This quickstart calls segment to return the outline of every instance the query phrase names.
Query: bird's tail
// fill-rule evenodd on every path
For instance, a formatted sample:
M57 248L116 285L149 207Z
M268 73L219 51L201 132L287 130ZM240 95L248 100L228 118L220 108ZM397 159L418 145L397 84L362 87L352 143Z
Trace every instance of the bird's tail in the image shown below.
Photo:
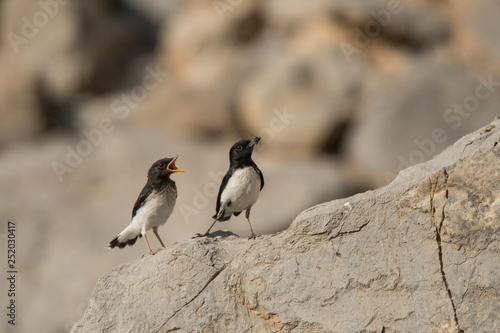
M131 246L134 245L138 237L142 237L140 230L138 230L131 225L130 225L125 229L107 245L109 246L107 247L112 248L118 247L121 249L129 245Z

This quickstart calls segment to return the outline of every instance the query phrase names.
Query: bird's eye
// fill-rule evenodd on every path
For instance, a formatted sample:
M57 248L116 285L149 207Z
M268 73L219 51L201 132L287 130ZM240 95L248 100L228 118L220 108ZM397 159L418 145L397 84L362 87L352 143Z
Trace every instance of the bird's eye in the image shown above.
M165 164L163 163L161 163L157 166L160 166L158 167L162 169L165 168Z
M235 148L239 151L240 151L244 148L240 145L239 145Z

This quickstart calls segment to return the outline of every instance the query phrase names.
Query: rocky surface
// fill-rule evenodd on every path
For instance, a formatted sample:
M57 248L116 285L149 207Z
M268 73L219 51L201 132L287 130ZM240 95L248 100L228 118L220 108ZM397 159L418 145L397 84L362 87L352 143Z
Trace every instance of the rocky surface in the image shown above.
M23 265L19 302L23 304L17 330L25 332L68 332L84 311L96 279L121 262L138 259L144 252L144 243L122 251L104 251L109 240L129 222L131 207L145 180L145 171L156 159L181 153L180 165L190 172L176 177L180 196L173 216L161 233L168 246L205 230L213 214L218 174L227 169L227 150L234 141L250 135L262 135L262 144L255 159L266 175L266 187L253 212L254 227L259 234L273 233L286 229L297 214L310 206L388 184L402 169L432 158L454 141L489 122L498 113L500 102L498 3L490 0L466 1L405 1L397 2L350 0L270 1L202 0L0 0L0 221L17 220L22 241L18 259ZM69 149L76 149L108 118L114 126L59 180L51 164L65 162ZM244 237L249 233L245 220L240 218L220 226ZM1 321L0 331L10 332L11 326ZM0 230L0 244L7 235ZM481 77L491 83L482 87Z
M40 332L67 332L82 314L97 278L119 263L140 258L146 248L144 241L122 250L105 248L109 241L128 225L133 205L146 180L146 174L151 163L161 157L181 154L177 164L188 172L174 176L179 193L174 213L159 233L167 246L190 238L196 233L206 231L210 225L220 181L228 167L228 150L231 143L203 142L180 136L171 141L161 133L144 131L136 132L124 129L117 123L117 128L86 158L59 182L51 167L53 161L65 162L57 152L67 146L55 139L45 143L20 144L14 149L3 151L0 171L2 218L18 222L20 243L19 260L22 265L20 302L24 312L31 313L30 320L21 317L17 326L23 331L31 331L34 319L41 321L36 325ZM252 212L253 229L259 234L274 233L284 228L302 210L317 203L346 195L347 184L339 175L338 170L328 159L311 161L307 159L273 158L264 146L255 152L254 159L265 172L266 186ZM250 234L244 215L216 227L227 229L244 237ZM44 311L45 307L56 308L61 304L69 304L58 312ZM275 194L281 191L295 194L286 198ZM74 140L67 145L75 149L80 140ZM0 244L3 249L3 235L3 230L0 234ZM6 323L4 332L11 332ZM315 172L303 173L304 168ZM152 246L156 246L156 240L152 240Z
M500 161L500 121L496 120L491 124L463 138L430 161L404 170L391 184L375 190L316 206L301 213L287 230L250 241L220 231L211 238L193 239L171 247L155 255L120 265L99 280L83 317L71 330L75 333L104 331L109 332L293 332L500 332L500 264L498 260L500 253L500 185L497 165Z

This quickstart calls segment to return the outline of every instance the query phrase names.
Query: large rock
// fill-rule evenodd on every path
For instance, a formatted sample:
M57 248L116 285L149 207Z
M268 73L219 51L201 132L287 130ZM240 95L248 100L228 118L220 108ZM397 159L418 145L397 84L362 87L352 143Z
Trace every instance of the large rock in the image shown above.
M76 138L58 136L29 144L20 142L14 147L8 145L2 148L0 159L1 209L0 216L4 221L13 220L18 223L18 232L22 237L22 250L18 254L18 260L23 266L19 277L20 293L17 300L23 313L13 330L6 320L0 323L0 332L68 332L76 321L83 315L96 280L116 265L139 258L144 254L146 246L143 240L123 250L107 250L107 243L130 223L132 207L145 182L148 168L158 158L181 154L178 165L188 171L174 176L179 194L174 212L164 227L160 228L160 235L167 246L190 239L195 233L204 233L210 225L220 181L228 168L228 151L234 141L217 141L197 140L169 131L148 129L140 131L130 130L127 123L109 114L115 128L113 132L104 134L99 144L92 146L90 154L82 157L81 162L62 173L60 182L51 165L56 162L66 165L67 149L77 150L86 139L83 134ZM259 145L259 151L254 151L254 158L266 176L266 185L259 200L252 210L252 225L256 234L268 234L286 229L299 212L315 204L352 194L340 170L331 159L278 159L264 145ZM88 105L81 120L85 131L94 131L94 140L98 140L94 130L100 126L102 105L108 106L113 99ZM250 234L244 214L226 223L215 225L214 230L224 228L244 237ZM0 232L0 247L6 244L6 233ZM64 268L65 274L53 274L59 268ZM65 304L56 312L52 311L58 304ZM295 193L285 197L275 193ZM153 246L157 246L157 239L151 239ZM4 285L8 280L1 280L0 290Z
M167 123L175 123L184 130L196 134L222 135L235 134L233 117L234 98L241 84L263 57L270 53L276 53L276 49L280 49L281 42L270 44L263 41L262 34L266 26L260 6L260 1L244 2L224 5L222 1L183 1L172 17L168 18L161 33L159 55L160 64L171 75L169 79L173 84L164 87L153 94L153 102L144 107L156 111L155 118L163 120ZM166 111L164 105L170 106ZM223 9L218 8L222 3Z
M0 68L3 68L0 78L0 105L2 106L0 112L0 144L9 141L13 141L22 137L31 137L40 131L42 126L41 115L38 103L38 97L36 93L36 85L31 72L18 63L13 66L12 58L15 56L8 55L0 56Z
M498 20L493 20L492 17L497 17L500 13L500 6L498 3L485 0L481 0L473 3L466 1L462 1L461 5L465 7L463 11L465 14L466 22L471 26L469 27L473 40L481 45L480 50L483 52L491 53L491 56L497 58L500 54L500 36L496 32L500 27Z
M492 332L500 330L500 264L498 260L500 249L500 185L497 168L500 157L500 120L495 120L492 124L463 138L430 161L405 170L388 186L348 198L319 205L301 213L287 231L249 241L219 232L215 238L194 239L169 248L153 256L121 265L99 280L84 316L73 328L71 332L199 332L273 332L277 331L326 332Z
M140 55L152 51L156 42L156 25L149 18L134 11L120 0L96 1L49 1L8 0L1 2L0 21L0 70L3 74L0 80L1 130L6 132L0 135L0 142L6 139L29 138L44 131L63 128L71 130L78 127L72 113L74 106L83 93L106 93L134 83L138 80L137 75L143 75L136 64L141 61Z
M274 145L285 149L293 147L292 152L317 152L329 146L336 153L339 139L333 139L342 135L340 132L356 110L358 101L368 83L374 80L364 61L357 61L351 66L345 66L343 53L336 47L313 55L301 56L293 56L286 58L275 58L255 72L242 87L237 106L238 115L242 125L249 133L261 133L264 142L275 137ZM285 122L278 114L286 114Z
M480 126L496 115L500 101L500 93L497 76L489 74L477 75L469 74L465 75L461 70L430 57L424 57L417 60L412 60L405 74L395 80L395 84L383 92L375 91L368 99L364 117L350 133L346 150L351 158L357 161L363 172L371 177L374 187L386 184L393 180L399 171L409 166L421 163L435 156L453 142Z

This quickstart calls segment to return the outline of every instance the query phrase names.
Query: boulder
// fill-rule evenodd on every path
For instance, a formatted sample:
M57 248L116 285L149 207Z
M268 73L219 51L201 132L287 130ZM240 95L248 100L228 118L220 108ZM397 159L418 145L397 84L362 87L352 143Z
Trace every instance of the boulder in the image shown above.
M0 143L11 142L21 138L34 137L41 129L42 125L40 107L38 103L38 97L36 93L36 86L31 72L18 63L12 62L13 55L0 56L0 68L3 68L0 78L0 104L2 107L0 110Z
M496 32L500 27L498 20L493 20L492 17L497 17L500 13L500 5L497 3L493 3L486 0L480 0L473 4L467 1L462 1L461 4L464 8L464 15L468 24L467 30L471 32L472 38L481 45L480 50L483 52L489 53L491 58L497 59L500 54L500 37Z
M24 314L13 328L5 321L0 324L0 332L68 332L76 321L83 315L96 280L117 264L141 258L147 248L142 238L133 247L109 250L106 244L129 224L134 203L146 181L147 169L159 158L180 155L178 166L188 171L174 175L179 194L174 212L165 225L158 230L166 246L190 239L194 234L205 232L212 222L220 182L228 167L228 150L237 138L227 141L197 140L171 131L147 129L141 131L130 129L128 123L108 113L114 127L112 132L97 134L102 118L102 107L108 107L113 99L93 102L87 105L80 120L86 133L74 138L61 135L31 143L19 142L15 145L2 147L0 163L1 202L3 219L17 222L21 242L17 259L23 265L19 277L20 293L17 300ZM254 231L260 235L277 232L287 228L299 212L315 204L353 194L340 170L330 158L278 158L261 143L254 153L254 159L266 176L266 184L257 203L252 210L252 223ZM244 214L214 226L214 232L223 228L246 238L250 233ZM89 149L90 153L78 162L76 152ZM7 234L0 232L0 245L5 246ZM54 169L54 163L60 163L70 169ZM159 244L151 233L151 246L156 248ZM88 145L90 135L95 144ZM63 268L64 274L53 273Z
M257 70L243 85L238 98L237 114L243 128L249 133L262 134L263 142L274 139L273 146L291 153L316 153L326 149L338 154L338 142L344 133L345 125L349 122L357 108L357 101L363 93L366 86L373 78L365 62L358 60L351 66L345 66L343 54L336 47L313 55L280 57L272 60Z
M425 161L435 156L453 142L487 122L497 114L500 101L500 93L497 76L490 74L464 74L462 70L444 63L431 56L412 60L404 75L395 79L391 87L382 92L376 91L368 97L363 119L356 124L349 133L346 150L348 156L357 162L363 173L369 175L372 185L376 187L390 182L402 169Z
M287 230L277 234L259 237L253 241L239 238L229 233L217 232L210 238L192 239L145 258L119 265L98 281L85 314L70 332L192 332L196 331L213 332L293 332L494 332L500 330L500 265L498 260L500 249L500 185L497 168L500 158L500 119L461 139L430 161L406 169L390 184L376 190L315 206L301 213Z

